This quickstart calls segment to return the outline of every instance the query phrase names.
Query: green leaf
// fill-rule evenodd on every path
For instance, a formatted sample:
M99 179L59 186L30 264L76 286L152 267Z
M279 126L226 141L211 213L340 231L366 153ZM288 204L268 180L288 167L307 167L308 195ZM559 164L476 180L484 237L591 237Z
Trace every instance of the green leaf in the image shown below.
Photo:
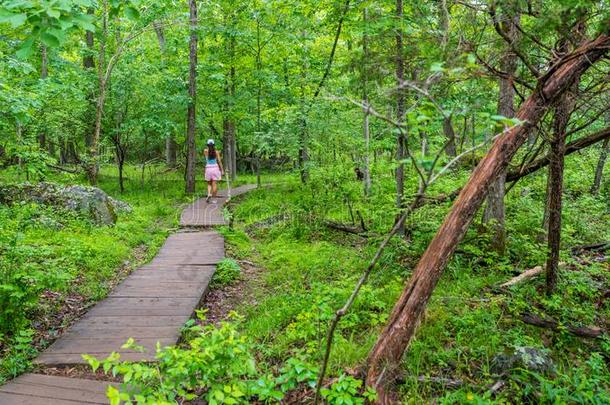
M94 32L96 27L93 23L94 20L92 16L83 14L78 14L73 17L74 22L81 28L84 29L88 31Z
M138 10L135 8L131 6L127 6L125 10L125 13L128 18L132 20L136 20L140 18L140 14Z
M14 14L4 10L0 10L0 23L7 23L11 24L12 28L16 28L24 24L27 19L27 14Z
M41 39L44 44L50 47L57 47L61 44L60 43L59 39L54 35L48 32L43 32L41 35Z
M53 9L47 9L46 12L48 16L56 19L60 18L61 14L59 10Z
M34 39L35 38L31 37L24 41L19 49L16 53L17 57L24 59L28 57L32 54L33 48Z

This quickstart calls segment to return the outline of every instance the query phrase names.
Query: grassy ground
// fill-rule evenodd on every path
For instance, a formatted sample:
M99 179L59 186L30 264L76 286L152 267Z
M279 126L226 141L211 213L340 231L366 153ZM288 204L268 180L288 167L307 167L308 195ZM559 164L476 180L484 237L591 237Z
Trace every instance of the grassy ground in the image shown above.
M528 281L499 294L491 288L524 270L545 263L545 245L539 241L544 205L544 175L538 175L521 182L512 190L507 199L509 243L507 254L501 258L488 250L489 236L475 223L445 272L427 309L425 318L404 360L403 380L398 388L406 402L415 403L434 400L449 403L493 402L518 403L610 403L610 339L581 339L565 331L555 332L524 324L519 318L522 311L530 311L559 320L563 324L600 327L607 331L610 324L610 306L603 297L610 287L610 260L602 257L571 257L569 247L579 244L610 240L610 205L606 192L595 198L588 194L593 159L570 159L567 172L562 259L570 265L563 271L557 295L544 297L544 277ZM257 287L255 305L248 304L237 309L246 316L240 326L242 333L255 341L259 358L271 369L293 355L318 365L324 350L326 331L334 311L342 305L381 239L374 236L366 239L329 230L322 224L322 217L348 221L350 217L346 196L352 199L352 210L360 210L372 231L381 234L389 227L392 216L392 181L377 183L373 201L366 201L358 197L360 184L349 180L350 172L346 171L344 182L328 179L302 188L295 177L288 178L279 186L250 193L234 206L235 228L224 230L235 257L252 259L267 270ZM395 240L383 257L376 271L339 327L331 360L331 375L363 366L368 352L403 286L405 280L449 208L445 205L421 209L411 218L411 241ZM498 354L516 352L526 347L536 348L553 360L553 370L535 372L516 365L501 375L493 366ZM438 192L451 190L466 174L457 172L438 186ZM443 378L459 381L460 387L449 388L439 383ZM488 389L499 380L503 388L493 397Z

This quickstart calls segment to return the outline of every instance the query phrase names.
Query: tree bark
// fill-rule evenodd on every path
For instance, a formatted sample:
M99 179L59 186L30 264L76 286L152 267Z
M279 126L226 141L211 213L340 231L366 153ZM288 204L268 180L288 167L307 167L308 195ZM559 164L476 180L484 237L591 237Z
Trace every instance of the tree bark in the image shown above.
M396 62L396 77L398 90L396 103L397 107L397 122L402 123L405 112L405 99L404 92L401 88L404 81L404 68L403 45L403 34L401 26L403 17L403 4L402 0L396 0L396 6L395 13L397 21L396 34L395 38L396 42L395 58ZM395 173L396 183L396 207L401 211L404 207L404 163L402 163L405 157L405 147L406 137L403 129L399 128L397 139L396 160L398 165ZM401 224L398 234L403 235L405 231L404 226ZM396 215L397 222L401 214Z
M106 46L106 39L108 32L108 0L102 2L103 7L102 14L102 28L97 70L98 72L98 93L95 111L95 124L90 146L88 150L89 154L86 166L86 171L88 179L91 185L97 185L99 165L99 142L101 133L102 119L105 102L107 83L106 75L104 69L106 65L105 58Z
M610 152L610 139L606 138L601 148L600 156L597 164L593 183L591 189L591 195L597 195L600 189L605 165L608 155ZM610 124L610 113L606 113L605 118L606 124Z
M189 0L190 18L190 34L189 57L190 68L189 71L189 99L187 115L187 151L186 174L186 193L195 193L196 151L196 145L195 141L196 133L196 86L197 52L197 42L198 40L197 27L198 22L197 17L197 7L196 0Z
M593 184L591 188L591 192L593 195L597 195L600 189L602 180L604 167L610 151L610 138L606 138L601 148L600 156L596 168L595 175Z
M236 40L234 35L230 33L230 37L226 43L229 54L230 65L228 74L228 78L225 84L225 98L223 115L223 136L224 158L224 165L232 182L236 179L236 127L233 115L233 111L235 91L235 79L236 71L234 63ZM232 19L230 25L235 25Z
M483 223L490 224L492 233L491 244L492 249L500 255L504 254L506 246L505 215L505 206L504 201L506 177L506 170L503 170L495 181L491 185L487 199L487 203L483 215ZM514 82L514 78L517 68L517 56L512 50L513 45L509 44L501 59L501 70L508 75L499 79L499 97L497 110L498 114L511 119L515 114L514 101L515 95ZM517 26L521 16L517 15L507 18L506 22L500 26L505 33L507 38L513 42L517 40L518 36Z
M455 140L456 138L451 115L448 115L443 120L443 131L446 138L447 145L445 148L445 153L450 157L455 157L457 154L456 144Z
M578 88L578 80L576 80L571 90L564 93L560 98L555 107L555 112L553 124L553 138L550 143L548 185L547 184L548 216L548 251L546 271L546 292L550 296L555 290L558 279L560 246L561 236L561 219L563 184L564 157L567 137L566 129L572 112L574 107L575 99Z
M162 23L157 20L153 22L153 26L157 37L159 46L161 53L165 53L166 46L166 42Z
M372 184L371 184L370 161L370 130L368 109L365 109L363 121L363 133L365 146L364 159L364 195L368 197L371 193ZM368 89L368 61L369 57L368 46L367 22L368 18L367 13L367 8L364 8L363 13L363 22L365 26L365 31L363 35L362 44L363 51L362 72L363 100L363 105L367 107L369 102Z
M93 133L95 129L94 125L95 109L95 91L93 89L87 96L87 100L88 106L85 115L85 130L84 139L87 150L92 147ZM94 33L90 31L86 31L85 37L87 49L83 59L83 66L87 71L95 68L94 53ZM94 13L94 8L89 8L86 14L93 15Z
M45 81L48 76L48 56L47 49L46 45L42 44L41 47L41 73L40 78ZM43 150L47 148L47 135L45 130L43 129L39 134L38 138L39 142L40 149ZM50 146L53 143L49 143Z
M548 109L589 67L607 53L610 43L610 37L605 33L593 40L586 41L578 49L554 62L546 73L540 76L535 90L524 102L516 115L522 123L507 130L497 138L489 151L475 169L438 231L420 260L396 304L385 327L372 350L368 360L369 368L366 381L369 386L377 389L379 402L387 400L385 388L395 377L401 358L415 332L418 321L448 261L465 234L471 222L486 196L491 184L505 169L518 149L527 139L529 131L537 124Z

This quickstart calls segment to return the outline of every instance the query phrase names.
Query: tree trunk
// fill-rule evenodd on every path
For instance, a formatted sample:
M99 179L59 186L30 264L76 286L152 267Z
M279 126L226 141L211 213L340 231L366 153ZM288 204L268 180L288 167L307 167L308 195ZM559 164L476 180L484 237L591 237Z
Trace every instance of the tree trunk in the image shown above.
M608 155L610 151L610 139L606 138L601 148L600 156L597 164L593 184L591 188L591 195L597 195L600 189L605 165ZM610 113L606 113L605 120L606 124L610 124Z
M41 47L41 73L40 78L45 81L48 76L48 56L47 49L46 45L42 44ZM47 148L47 139L46 131L43 129L39 134L38 138L39 142L40 149L43 150Z
M107 83L106 76L104 69L106 64L105 61L105 44L108 31L108 1L104 0L102 14L102 28L97 70L98 70L98 94L95 113L95 121L94 132L91 141L86 169L87 176L91 185L96 185L98 176L99 166L99 145L106 92Z
M599 192L603 175L603 171L605 166L606 161L610 151L610 139L606 138L603 145L602 145L599 159L597 165L593 184L591 188L591 193L596 196Z
M229 178L233 181L236 179L236 153L235 149L236 143L235 139L236 135L235 131L236 127L233 115L233 111L235 91L235 76L236 70L234 64L236 39L232 33L226 43L229 53L230 64L228 78L225 84L225 100L223 104L223 135L224 161L225 170L227 170ZM232 27L234 23L232 19L230 23Z
M403 129L401 128L397 137L397 142L396 159L398 166L395 173L396 183L396 206L400 211L404 206L403 198L404 196L404 163L402 163L405 157L405 147L406 137ZM404 80L403 34L401 26L403 17L403 4L402 0L396 0L396 8L395 12L397 21L396 34L396 74L397 86L401 87ZM402 123L405 112L405 99L403 89L397 90L397 122ZM404 225L401 226L397 234L404 235ZM400 216L400 213L396 218L396 222Z
M189 99L187 115L187 151L186 174L186 193L195 193L196 151L196 146L195 142L196 132L196 80L197 58L197 44L198 38L197 31L197 7L196 0L189 0L190 16L190 35L189 58L190 65L189 74Z
M370 196L372 184L371 184L370 161L370 135L369 116L368 109L365 109L363 123L363 133L365 146L364 165L364 196ZM363 11L363 22L365 26L365 31L363 35L362 45L363 49L362 74L363 96L363 105L368 106L369 101L368 92L368 61L369 57L368 46L368 36L366 32L367 26L367 7Z
M159 46L161 53L165 53L166 43L165 37L162 23L157 20L153 22L153 26L157 37Z
M455 138L456 138L454 129L453 127L452 118L450 115L443 118L443 131L446 138L447 145L445 148L445 153L450 157L455 157L457 154Z
M505 215L505 206L504 201L506 177L505 169L491 185L487 199L487 204L484 210L483 217L483 223L490 225L492 233L491 244L492 249L500 255L504 254L506 246ZM514 102L515 95L514 82L514 78L517 68L517 56L512 50L509 45L501 58L500 69L508 75L499 79L499 97L497 110L498 114L511 119L515 115ZM516 15L507 19L501 27L511 41L516 41L518 36L517 26L520 20L520 16Z
M560 246L561 236L561 223L563 180L564 160L567 134L566 131L570 116L573 110L575 101L576 93L578 90L578 81L577 79L571 90L564 93L555 107L555 112L553 124L553 138L550 142L548 184L547 186L548 230L547 236L548 240L548 250L546 272L546 292L550 296L555 290L558 279Z
M88 106L85 115L85 133L84 138L87 151L92 145L93 133L95 129L94 125L95 97L95 91L91 90L87 97ZM83 66L86 70L90 70L95 67L94 54L94 33L90 31L86 31L85 38L87 47L85 55L83 58ZM94 13L94 8L89 8L86 14L93 15Z
M418 321L448 261L465 234L471 222L484 200L491 184L505 169L518 149L527 139L529 132L540 120L550 106L594 63L607 53L610 43L610 36L601 35L594 40L586 42L576 50L553 63L548 72L540 77L536 89L522 104L516 117L523 123L507 130L497 138L488 153L477 166L433 239L424 253L405 287L390 316L388 323L379 337L369 356L369 368L366 381L369 386L377 389L378 401L382 403L388 399L385 389L388 383L394 379L402 356L415 332Z

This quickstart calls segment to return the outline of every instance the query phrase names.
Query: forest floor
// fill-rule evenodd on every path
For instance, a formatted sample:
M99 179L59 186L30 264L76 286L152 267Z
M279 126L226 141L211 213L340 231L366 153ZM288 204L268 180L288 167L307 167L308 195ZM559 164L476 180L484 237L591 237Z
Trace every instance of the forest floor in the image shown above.
M564 325L610 330L610 261L604 252L572 254L571 247L610 240L610 205L606 192L598 197L589 196L583 170L568 170L562 259L569 264L563 269L558 295L544 296L544 277L538 276L501 291L497 286L526 270L545 263L545 246L538 238L543 209L544 176L533 176L519 183L507 197L509 240L507 254L501 257L488 250L489 235L476 223L449 264L431 300L416 337L404 359L402 374L397 390L409 404L433 401L441 403L529 403L533 402L610 403L610 341L607 334L593 340L572 335ZM392 179L382 179L376 185L374 203L360 198L360 184L349 179L349 171L343 181L318 180L314 171L312 183L302 187L294 175L263 178L264 183L274 182L275 187L258 189L233 201L229 208L234 225L218 229L226 238L227 254L239 269L239 276L216 281L206 300L206 324L219 326L228 321L252 344L260 373L277 373L294 358L313 371L322 358L327 326L336 309L342 305L392 222ZM102 182L102 189L134 205L135 212L112 228L95 229L71 219L60 233L25 226L35 215L22 206L3 215L19 219L3 225L3 235L21 229L29 243L51 251L42 256L31 256L28 261L41 265L59 257L81 271L61 288L48 288L42 296L60 294L56 300L70 304L79 311L102 295L88 285L111 287L128 259L133 264L154 254L169 230L176 227L178 207L185 203L178 175L169 173L167 180L153 174L142 190L138 180L128 185L129 192L121 197L111 176ZM407 223L410 239L394 238L348 315L339 323L330 363L330 383L346 372L358 376L368 353L414 265L441 221L449 205L432 205L417 211ZM0 370L5 377L26 370L33 352L19 353L15 344L5 347ZM360 212L370 232L365 235L348 234L326 227L326 219L349 224L355 211ZM524 311L559 321L558 330L530 326L521 320ZM463 173L456 172L433 193L451 191L463 181ZM290 395L307 404L311 391L303 388ZM102 261L107 264L98 276L90 270ZM33 323L39 321L40 306L32 305ZM83 369L53 371L59 373L88 373ZM522 362L533 356L540 367ZM79 260L77 252L90 252ZM582 160L568 164L583 167ZM67 242L69 250L57 248ZM107 255L119 251L111 261ZM242 182L253 180L244 175Z

